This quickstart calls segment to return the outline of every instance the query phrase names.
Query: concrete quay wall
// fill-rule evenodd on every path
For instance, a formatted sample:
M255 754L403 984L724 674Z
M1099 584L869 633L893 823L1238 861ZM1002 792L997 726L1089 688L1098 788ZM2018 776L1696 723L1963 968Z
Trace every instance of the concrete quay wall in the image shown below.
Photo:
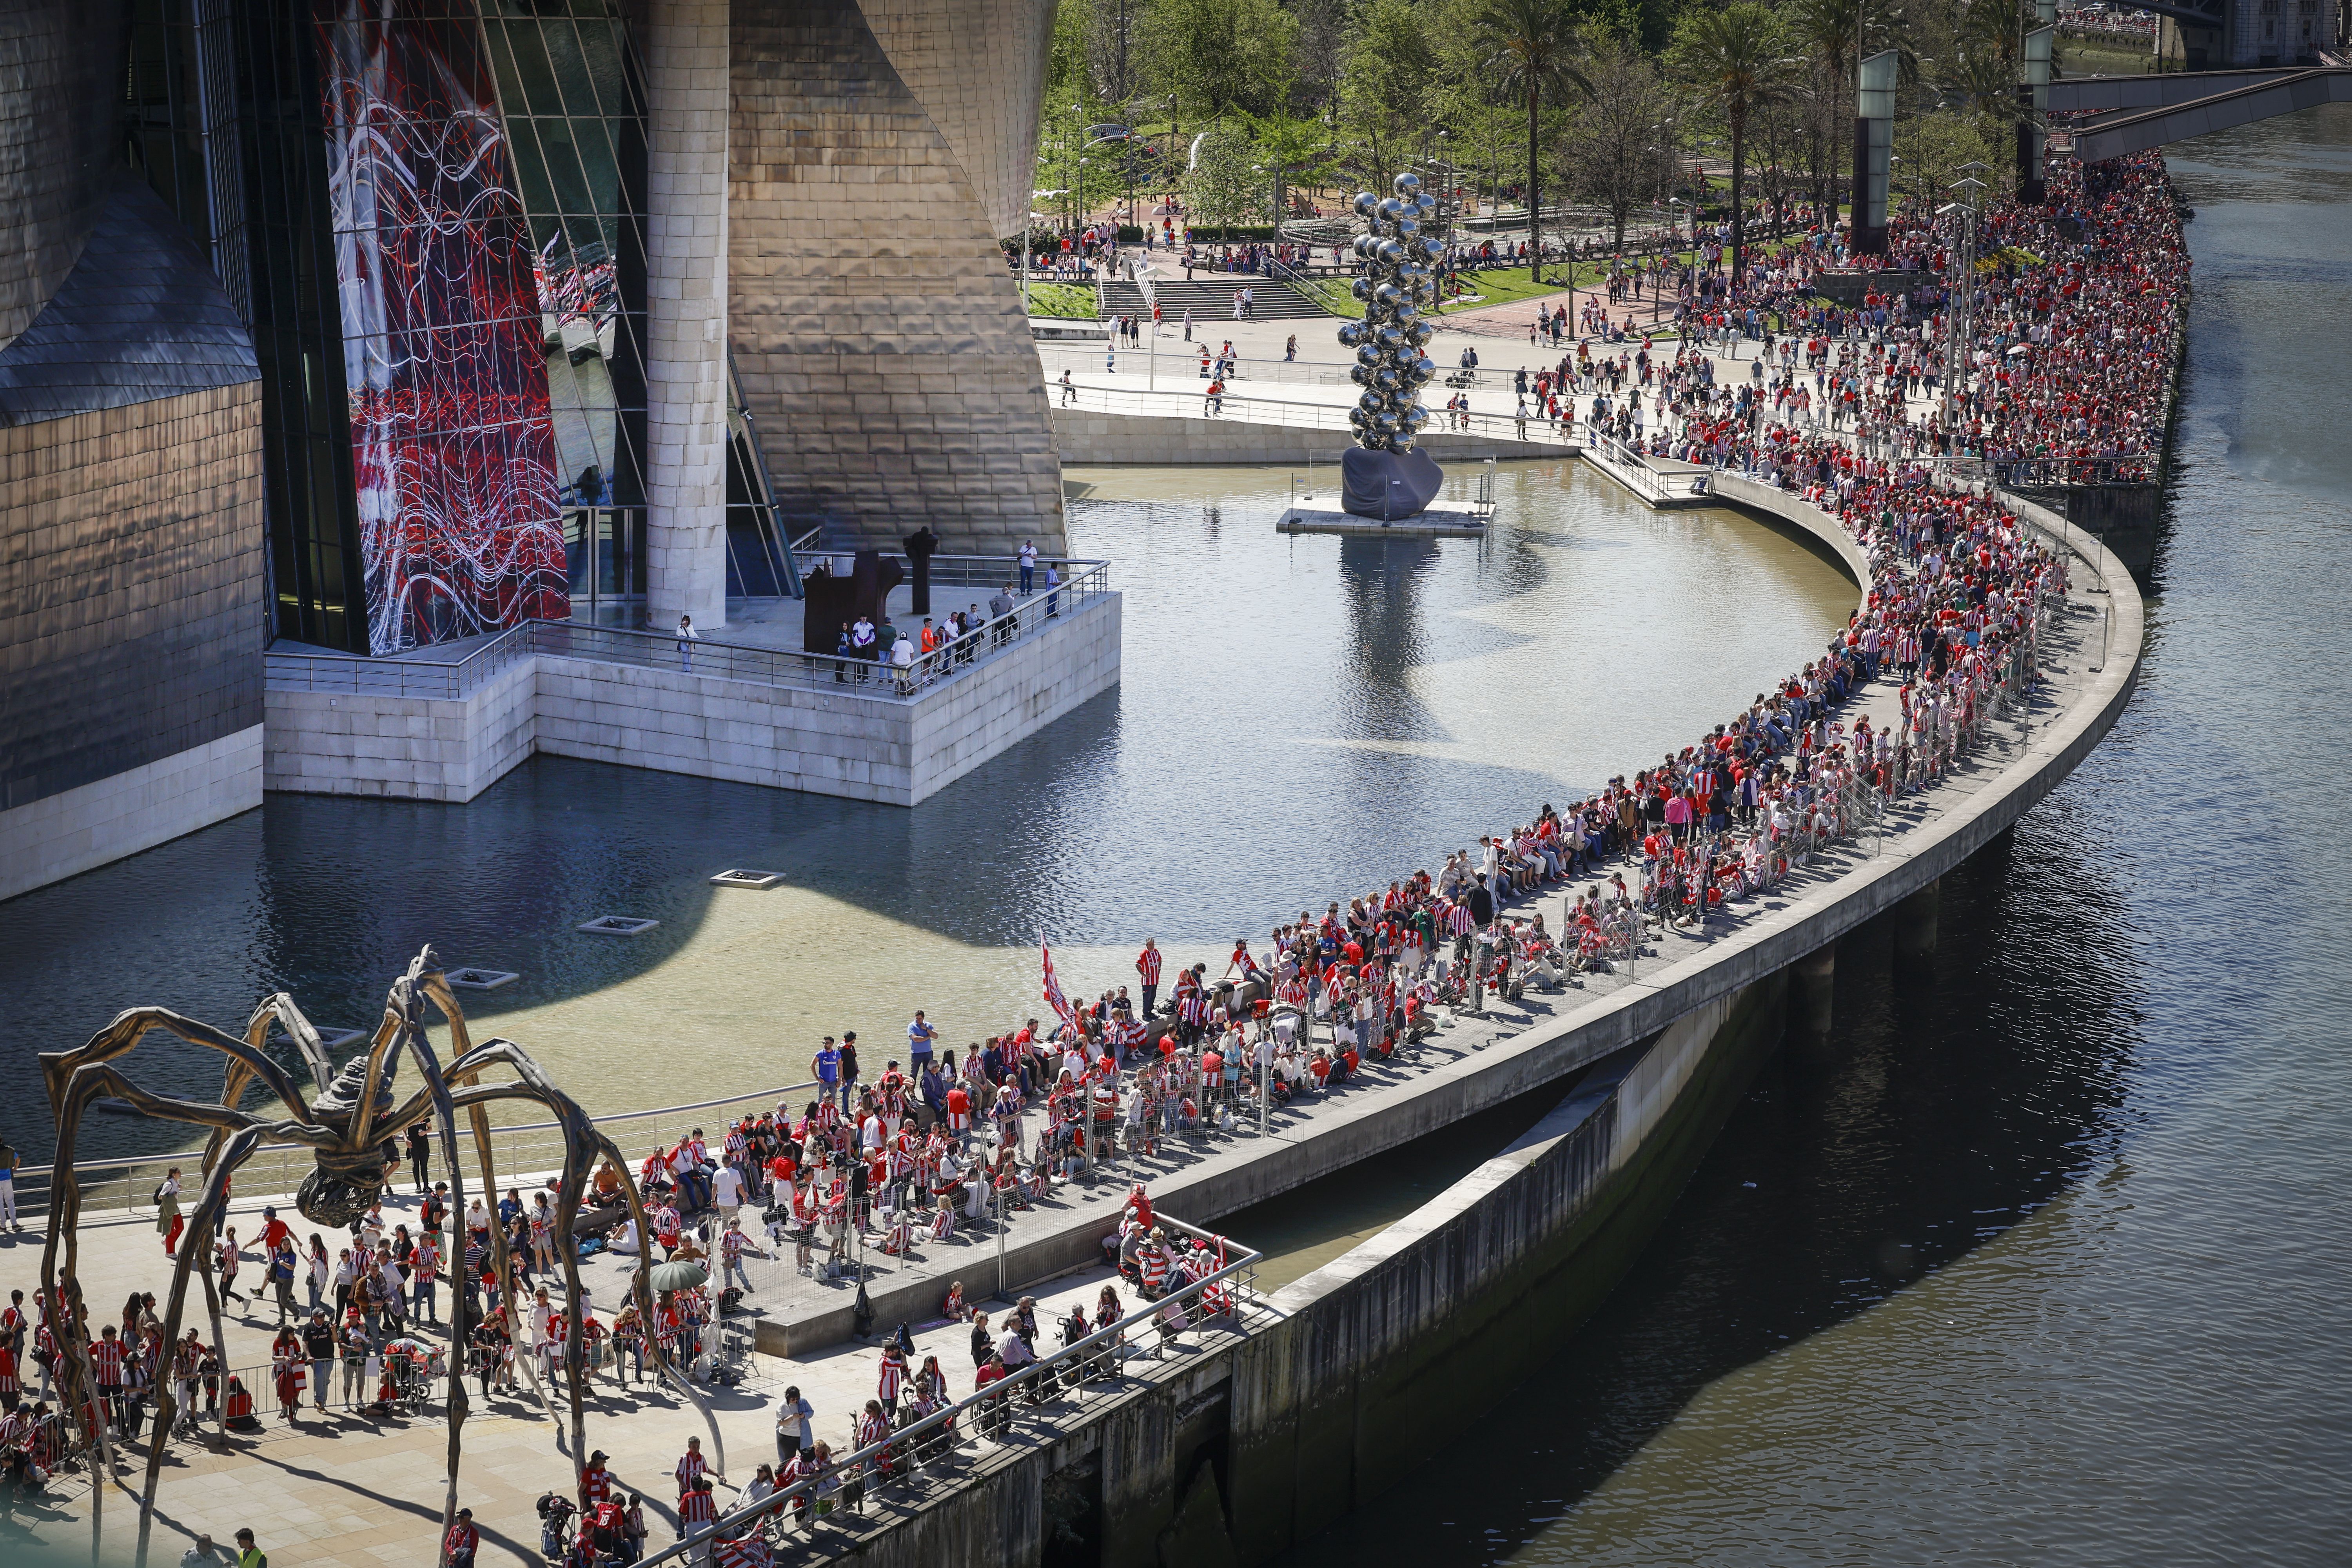
M876 694L872 687L788 687L542 651L520 658L459 699L268 689L266 692L266 787L271 790L463 802L472 799L535 752L910 807L1118 681L1122 598L1112 592L1073 602L1064 620L905 701Z
M2095 540L2043 509L2020 504L2019 513L2095 574L2113 603L2104 666L2065 671L2064 702L1970 788L1945 785L1929 816L1830 883L1606 995L1433 1072L1400 1106L1333 1106L1253 1162L1161 1184L1154 1199L1167 1213L1208 1221L1503 1100L1585 1069L1560 1106L1516 1144L1381 1235L1267 1299L1274 1317L1234 1343L1146 1374L1135 1390L1080 1426L1034 1447L994 1451L955 1492L918 1514L853 1533L841 1553L877 1568L958 1560L1038 1561L1048 1482L1097 1501L1102 1563L1266 1562L1355 1508L1376 1502L1415 1462L1400 1431L1442 1436L1475 1418L1517 1375L1492 1346L1574 1325L1598 1304L1656 1227L1782 1026L1792 966L1915 898L2049 794L2112 727L2137 682L2144 626L2142 604L2125 565ZM1822 539L1859 572L1862 555L1827 514L1771 488L1729 475L1717 480L1722 500L1775 516ZM1103 1225L1096 1220L1021 1250L1011 1277L1032 1280L1094 1258Z
M1053 410L1053 430L1063 462L1071 465L1141 465L1153 466L1336 463L1351 442L1347 431L1255 423L1241 418L1129 415L1059 408ZM1441 462L1504 458L1559 458L1576 454L1577 446L1432 431L1422 436L1416 445Z

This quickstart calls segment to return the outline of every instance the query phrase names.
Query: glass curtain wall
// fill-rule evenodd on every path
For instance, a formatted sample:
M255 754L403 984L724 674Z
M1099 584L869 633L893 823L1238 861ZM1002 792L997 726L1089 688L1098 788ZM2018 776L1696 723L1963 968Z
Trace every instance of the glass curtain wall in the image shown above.
M631 625L640 617L644 585L645 280L645 98L618 0L481 0L482 25L531 236L541 345L552 417L565 558L574 617Z
M328 194L320 82L309 0L235 0L232 56L249 277L248 320L263 376L265 481L276 636L360 654L371 650L352 468L352 425L343 378L342 338Z
M314 0L357 496L373 653L384 655L569 614L552 420L531 228L521 205L475 0Z

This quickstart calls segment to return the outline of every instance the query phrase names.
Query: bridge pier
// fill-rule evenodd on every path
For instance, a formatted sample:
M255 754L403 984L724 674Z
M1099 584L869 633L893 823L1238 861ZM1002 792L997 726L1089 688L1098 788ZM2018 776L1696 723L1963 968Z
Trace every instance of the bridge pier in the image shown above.
M1937 947L1940 902L1940 879L1902 901L1893 911L1896 956L1916 959L1932 952Z

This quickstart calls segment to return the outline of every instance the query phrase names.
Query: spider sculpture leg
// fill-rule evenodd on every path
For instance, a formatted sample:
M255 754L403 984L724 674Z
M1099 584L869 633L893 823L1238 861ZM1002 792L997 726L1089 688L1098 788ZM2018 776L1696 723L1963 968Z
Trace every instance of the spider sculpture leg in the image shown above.
M77 1050L42 1054L40 1060L56 1128L55 1176L41 1267L41 1290L56 1310L66 1408L79 1415L110 1475L113 1464L112 1445L89 1400L90 1376L86 1317L79 1282L78 1254L80 1187L71 1170L80 1121L100 1088L76 1097L70 1088L79 1074L128 1053L152 1029L162 1029L229 1058L238 1084L258 1079L268 1085L298 1125L308 1126L310 1112L291 1078L261 1049L213 1027L161 1007L125 1010ZM224 1131L251 1124L255 1119L221 1106L146 1097L163 1109L150 1113L215 1129L215 1144ZM235 1120L226 1125L217 1119L224 1114Z
M220 1159L213 1164L191 1219L187 1243L179 1249L165 1313L156 1383L156 1411L149 1440L145 1479L142 1496L136 1563L146 1563L153 1508L166 1445L173 1426L176 1408L176 1383L170 1375L170 1360L179 1337L184 1301L197 1251L207 1247L212 1226L219 1221L226 1205L230 1180L261 1142L265 1129L249 1126L230 1137ZM220 1331L208 1261L203 1272L217 1337ZM216 1338L223 1362L222 1377L227 1377L226 1341Z
M520 1100L544 1106L555 1114L565 1133L566 1159L557 1202L557 1240L562 1255L567 1288L566 1327L574 1464L584 1463L584 1415L583 1379L579 1376L583 1294L573 1223L594 1159L609 1157L622 1173L625 1199L641 1235L649 1235L640 1198L614 1144L597 1130L579 1105L551 1083L530 1056L509 1041L492 1040L451 1066L452 1078L497 1063L511 1067L524 1081L515 1084L476 1085L454 1091L455 1103L476 1110L493 1100ZM709 1403L660 1352L656 1342L656 1365L703 1415L710 1433L714 1468L724 1474L724 1442ZM653 1321L649 1248L641 1248L636 1264L635 1294L646 1322Z

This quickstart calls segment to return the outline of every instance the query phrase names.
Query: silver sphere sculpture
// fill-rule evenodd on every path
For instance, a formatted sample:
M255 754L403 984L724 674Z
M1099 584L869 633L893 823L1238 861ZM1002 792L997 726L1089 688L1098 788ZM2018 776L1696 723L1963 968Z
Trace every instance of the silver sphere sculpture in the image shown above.
M1419 394L1436 371L1421 351L1434 331L1424 313L1437 303L1437 279L1432 268L1444 256L1444 242L1423 229L1436 215L1438 203L1412 172L1396 174L1387 197L1370 191L1358 192L1350 205L1367 226L1349 247L1360 269L1351 285L1352 296L1366 305L1364 320L1339 328L1339 342L1356 353L1352 379L1367 390L1350 418L1360 446L1400 454L1409 450L1428 417Z

